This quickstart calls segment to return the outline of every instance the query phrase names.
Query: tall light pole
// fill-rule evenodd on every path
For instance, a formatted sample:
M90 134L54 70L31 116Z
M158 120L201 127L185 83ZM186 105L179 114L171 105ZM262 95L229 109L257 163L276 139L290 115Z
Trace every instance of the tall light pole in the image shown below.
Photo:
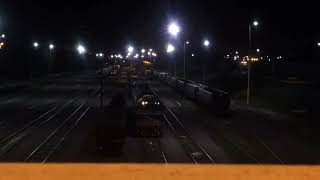
M172 54L175 50L175 48L172 44L168 44L167 46L167 50L165 51L169 54ZM171 65L169 62L170 66L170 74L171 72ZM176 75L176 70L175 72L175 77ZM175 67L176 69L176 66Z
M185 42L184 43L184 79L186 79L186 45L187 45L191 42L187 41Z
M150 62L151 60L151 54L150 50L147 54L149 58Z
M30 61L32 60L28 60L28 64L29 74L29 79L32 80L33 76L33 69L31 65L32 62ZM39 46L40 46L38 42L36 41L34 41L33 44L33 48L36 50L38 50Z
M259 22L256 20L252 21L254 22L249 23L249 48L248 52L249 57L248 70L247 87L247 104L251 103L250 102L250 75L251 67L250 58L252 51L252 25L253 27L257 27L259 26Z
M49 54L48 67L47 66L48 70L47 69L48 73L49 74L51 70L52 58L53 60L52 55L52 53L55 47L54 44L50 43L48 47L49 47Z
M152 61L152 53L153 55L152 51L154 50L150 49L149 48L148 54L150 62Z
M205 64L206 63L202 62L202 84L206 83L205 82L206 74L206 69ZM209 48L210 44L210 41L206 39L203 41L203 44L205 48Z
M168 27L168 32L172 37L176 38L180 32L181 30L180 31L180 26L174 22L172 22ZM175 69L175 76L177 75L176 68L177 63L178 62L174 61ZM171 49L172 48L174 49L172 50L173 52L175 48L170 44L169 43L167 50L168 53L169 45Z

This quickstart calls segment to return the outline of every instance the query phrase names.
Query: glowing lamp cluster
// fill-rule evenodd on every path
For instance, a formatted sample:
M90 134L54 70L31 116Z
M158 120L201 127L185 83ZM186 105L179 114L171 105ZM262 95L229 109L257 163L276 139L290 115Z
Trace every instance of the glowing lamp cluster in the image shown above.
M175 47L173 45L169 44L168 43L167 49L167 53L171 53L175 51Z

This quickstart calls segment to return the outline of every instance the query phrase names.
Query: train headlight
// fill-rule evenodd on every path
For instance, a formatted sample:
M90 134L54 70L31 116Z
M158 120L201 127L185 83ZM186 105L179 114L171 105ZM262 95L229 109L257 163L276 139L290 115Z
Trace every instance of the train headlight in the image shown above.
M148 104L148 102L147 101L143 101L140 103L144 106Z

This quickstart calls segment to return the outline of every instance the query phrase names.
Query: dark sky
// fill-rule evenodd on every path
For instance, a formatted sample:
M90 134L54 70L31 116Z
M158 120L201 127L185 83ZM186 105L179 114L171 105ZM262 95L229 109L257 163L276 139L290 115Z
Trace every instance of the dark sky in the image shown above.
M294 55L298 52L312 47L320 38L319 19L318 11L314 8L239 8L233 3L224 7L217 7L209 1L175 1L171 0L147 1L93 1L66 1L48 1L44 2L24 1L2 1L0 5L1 26L0 30L12 37L12 42L16 43L37 41L42 42L52 41L64 46L69 46L77 42L85 42L92 50L99 49L116 52L124 49L126 44L131 44L144 47L151 46L155 48L163 48L168 39L166 32L166 26L170 20L175 20L181 24L183 32L180 38L190 40L199 47L202 38L208 38L212 41L214 48L220 51L236 50L245 51L248 46L248 24L251 19L258 18L262 23L261 29L254 33L254 45L271 54L281 54Z

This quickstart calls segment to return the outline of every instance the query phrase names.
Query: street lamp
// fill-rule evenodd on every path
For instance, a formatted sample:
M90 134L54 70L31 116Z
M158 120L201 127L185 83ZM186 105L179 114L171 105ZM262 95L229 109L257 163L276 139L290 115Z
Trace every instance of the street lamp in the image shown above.
M204 40L203 43L205 47L209 47L210 45L210 41L208 40Z
M205 60L203 60L202 63L201 67L202 65L202 83L204 84L205 83L206 75L206 71ZM210 45L210 41L207 39L206 38L203 42L204 47L208 49Z
M80 43L77 47L77 50L80 55L84 54L86 52L86 48L82 45Z
M168 43L167 49L167 53L171 53L175 51L175 47L173 45L169 44Z
M96 57L100 57L100 58L104 56L104 54L100 52L101 53L96 53Z
M168 44L167 46L167 50L166 51L168 54L172 54L175 50L175 48L172 44ZM176 60L174 66L175 64L175 77L176 75ZM170 73L171 71L171 64L170 66Z
M53 44L49 44L49 49L52 50L53 50L55 46Z
M186 79L186 45L189 45L190 43L191 42L187 41L185 42L184 43L184 55L183 53L184 57L183 55L184 59L184 79Z
M38 42L34 42L33 45L36 49L37 48L39 47L39 43Z
M128 47L128 52L131 54L133 51L135 49L131 46Z
M255 28L259 26L259 22L256 20L252 21L254 22L249 23L249 56L251 55L252 47L252 25ZM248 66L248 73L247 88L247 104L251 103L250 102L250 74L251 64L249 61Z
M144 54L146 50L144 49L142 49L141 52L142 53Z
M168 27L168 31L172 36L176 37L180 31L180 27L175 23L171 23Z

